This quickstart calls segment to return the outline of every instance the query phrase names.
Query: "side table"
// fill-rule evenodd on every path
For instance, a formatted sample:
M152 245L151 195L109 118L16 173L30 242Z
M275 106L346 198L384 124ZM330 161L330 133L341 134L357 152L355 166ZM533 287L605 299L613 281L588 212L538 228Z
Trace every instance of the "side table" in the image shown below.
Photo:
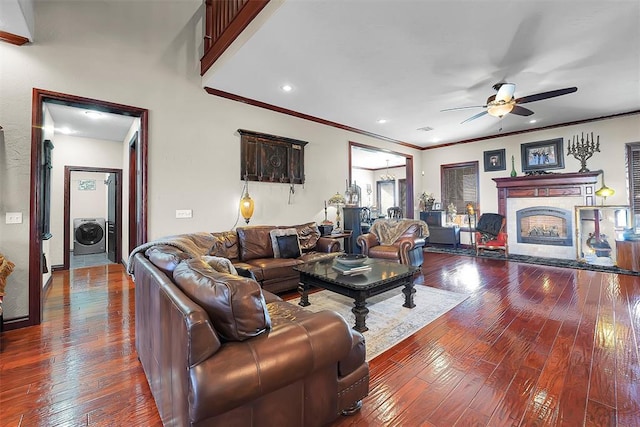
M346 230L342 233L336 234L330 234L323 237L328 237L336 239L343 239L343 248L346 254L347 253L354 253L351 251L352 231L350 230Z
M616 241L616 265L621 268L637 272L640 271L640 241L634 240L627 240L623 241Z

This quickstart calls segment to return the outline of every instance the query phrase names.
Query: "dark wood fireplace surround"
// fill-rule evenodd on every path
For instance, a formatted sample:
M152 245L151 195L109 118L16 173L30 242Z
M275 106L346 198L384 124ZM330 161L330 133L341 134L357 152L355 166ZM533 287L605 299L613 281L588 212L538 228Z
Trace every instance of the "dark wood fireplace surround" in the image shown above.
M584 206L590 206L595 204L595 194L598 174L599 175L603 172L599 170L597 171L582 173L554 173L538 175L516 177L494 178L498 192L498 212L506 217L507 215L507 198L522 198L571 197L582 196Z

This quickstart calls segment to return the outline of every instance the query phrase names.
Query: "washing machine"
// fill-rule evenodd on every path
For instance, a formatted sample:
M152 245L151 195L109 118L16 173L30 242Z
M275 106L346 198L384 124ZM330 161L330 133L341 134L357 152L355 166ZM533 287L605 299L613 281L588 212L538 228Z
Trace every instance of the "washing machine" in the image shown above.
M74 255L80 255L101 253L106 251L106 243L105 218L76 218L74 221Z

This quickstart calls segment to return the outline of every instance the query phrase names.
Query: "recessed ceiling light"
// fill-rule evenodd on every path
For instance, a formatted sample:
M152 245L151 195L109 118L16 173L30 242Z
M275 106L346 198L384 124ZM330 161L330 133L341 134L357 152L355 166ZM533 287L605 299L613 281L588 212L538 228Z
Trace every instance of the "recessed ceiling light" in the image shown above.
M532 124L537 122L537 120L536 119L532 119L528 122Z
M290 92L294 89L293 88L292 86L288 84L285 84L281 86L281 89L285 92Z
M103 118L103 114L100 112L91 110L87 110L83 113L89 117L93 119Z
M378 118L377 123L382 124L386 123L387 121L387 119L379 119Z

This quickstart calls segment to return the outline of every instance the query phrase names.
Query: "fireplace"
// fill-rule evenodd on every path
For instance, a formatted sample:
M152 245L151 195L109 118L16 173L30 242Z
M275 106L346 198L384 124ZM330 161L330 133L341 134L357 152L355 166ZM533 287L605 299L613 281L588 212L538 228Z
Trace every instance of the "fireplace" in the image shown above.
M593 206L595 201L595 193L597 178L601 171L581 173L552 173L527 176L494 178L498 192L498 212L507 218L507 228L510 253L524 255L565 259L576 259L577 254L575 233L577 228L574 218L576 206ZM527 209L543 209L543 211L530 211L524 217L534 217L521 220L518 216L518 212Z
M548 245L557 246L573 246L572 235L572 215L571 211L554 207L532 207L519 210L516 212L517 232L517 242L522 243Z

